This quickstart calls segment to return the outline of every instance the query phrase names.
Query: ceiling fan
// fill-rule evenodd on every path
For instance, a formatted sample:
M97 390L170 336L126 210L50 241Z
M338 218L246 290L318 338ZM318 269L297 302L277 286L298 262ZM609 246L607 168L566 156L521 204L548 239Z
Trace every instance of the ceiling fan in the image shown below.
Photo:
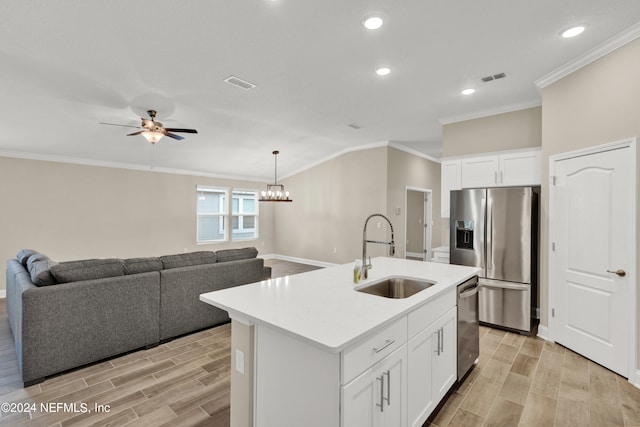
M157 112L156 110L147 110L150 119L141 118L141 126L134 126L109 123L98 123L100 124L116 126L129 127L140 129L140 131L127 134L127 136L142 135L149 142L153 144L159 141L162 137L166 136L178 140L182 140L186 139L182 136L175 134L175 132L180 133L197 133L197 130L193 129L175 128L165 128L161 122L155 120Z

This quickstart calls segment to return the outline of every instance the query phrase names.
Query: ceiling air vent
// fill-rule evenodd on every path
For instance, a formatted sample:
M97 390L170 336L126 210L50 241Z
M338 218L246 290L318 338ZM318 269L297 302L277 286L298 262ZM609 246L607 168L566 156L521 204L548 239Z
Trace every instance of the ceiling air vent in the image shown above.
M249 90L254 88L257 86L247 81L241 79L235 76L230 76L223 80L227 83L245 90Z
M506 77L506 74L504 73L500 73L496 74L487 76L481 78L481 80L485 83L495 80L501 79Z

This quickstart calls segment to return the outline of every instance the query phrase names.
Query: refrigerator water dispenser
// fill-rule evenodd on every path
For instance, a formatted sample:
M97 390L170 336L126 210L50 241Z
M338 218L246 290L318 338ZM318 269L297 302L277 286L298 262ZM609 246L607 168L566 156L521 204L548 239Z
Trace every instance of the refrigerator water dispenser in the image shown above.
M468 249L473 250L474 248L473 244L474 240L474 221L470 220L455 220L456 228L456 248L461 249Z

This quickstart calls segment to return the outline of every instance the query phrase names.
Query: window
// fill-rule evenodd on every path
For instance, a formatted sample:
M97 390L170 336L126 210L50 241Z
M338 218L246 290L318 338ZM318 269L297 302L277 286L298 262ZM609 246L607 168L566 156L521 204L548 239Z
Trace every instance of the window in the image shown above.
M228 196L228 190L224 189L197 186L197 243L219 242L228 240L227 228L226 226L228 215L228 208L227 204Z
M258 195L257 191L241 190L234 190L232 193L232 240L254 239L258 237Z

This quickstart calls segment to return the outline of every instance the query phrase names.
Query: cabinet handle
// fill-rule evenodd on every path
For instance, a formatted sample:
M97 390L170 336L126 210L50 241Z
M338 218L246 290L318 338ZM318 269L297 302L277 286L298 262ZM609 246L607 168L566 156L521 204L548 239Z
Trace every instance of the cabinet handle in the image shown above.
M376 380L380 381L380 403L376 403L376 406L380 407L380 412L383 412L384 406L384 395L383 397L384 391L384 379L382 374L380 377L376 377Z
M437 331L437 348L434 352L438 355L440 355L441 339L441 331L439 328Z
M383 396L383 400L386 400L388 407L390 404L390 370L388 370L382 374L387 376L387 396L385 399Z
M440 335L441 337L440 342L439 355L444 352L444 331L443 327L441 328L440 329Z
M395 340L386 340L384 345L382 347L378 348L373 348L373 350L375 353L379 353L380 352L394 343L395 343Z
M500 183L503 184L504 184L503 173L503 171L500 171Z
M494 180L495 184L498 184L498 180L497 171L494 171Z

